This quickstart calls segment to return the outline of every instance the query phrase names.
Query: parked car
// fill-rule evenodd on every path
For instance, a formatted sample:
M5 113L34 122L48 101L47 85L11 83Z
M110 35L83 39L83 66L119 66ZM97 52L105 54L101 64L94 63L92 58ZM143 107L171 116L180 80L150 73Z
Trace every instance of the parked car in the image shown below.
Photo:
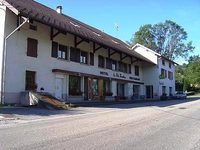
M186 93L182 91L177 91L174 96L174 98L179 99L186 99L187 97Z

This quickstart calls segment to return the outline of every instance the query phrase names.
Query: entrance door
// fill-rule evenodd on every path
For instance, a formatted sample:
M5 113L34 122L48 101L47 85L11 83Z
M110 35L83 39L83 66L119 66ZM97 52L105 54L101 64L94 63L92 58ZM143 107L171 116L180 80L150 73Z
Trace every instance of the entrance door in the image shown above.
M125 92L124 89L125 85L122 83L117 83L117 96L125 96Z
M88 100L92 100L93 98L93 94L92 83L92 79L90 78L88 78L88 94L87 92L88 96Z
M88 81L89 83L88 79L89 81L88 77L84 77L84 100L88 100L89 98L88 99L89 93L88 89L89 87Z
M140 90L140 86L138 85L133 85L133 98L135 99L139 99Z
M55 96L56 98L61 99L62 99L63 87L63 79L61 78L56 78L56 84L55 88L56 86Z
M146 85L146 98L149 99L153 99L153 86L152 85L148 85L147 87Z

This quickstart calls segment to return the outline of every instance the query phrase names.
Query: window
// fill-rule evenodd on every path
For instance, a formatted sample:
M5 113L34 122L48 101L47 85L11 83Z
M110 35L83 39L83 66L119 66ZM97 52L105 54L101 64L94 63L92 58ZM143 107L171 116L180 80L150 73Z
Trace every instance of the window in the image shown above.
M112 70L115 70L116 72L117 68L117 61L113 60L112 61Z
M169 96L172 96L172 87L169 87Z
M166 94L166 86L162 86L162 95Z
M29 29L36 31L37 31L37 26L35 25L30 24L29 27Z
M70 47L70 60L75 62L79 62L80 64L80 49L76 48Z
M168 78L169 80L173 80L173 72L169 71L168 72Z
M135 76L139 76L139 66L136 65L135 68Z
M79 52L81 53L80 56L80 63L87 64L88 62L88 53L83 51Z
M68 57L68 51L67 46L62 45L55 42L52 42L52 51L51 56L55 58L66 59L67 61Z
M165 60L162 60L162 65L165 66Z
M25 87L25 90L36 90L37 88L37 86L35 82L36 74L36 72L34 71L26 71Z
M127 64L122 62L118 62L119 67L118 70L122 72L127 73Z
M37 31L37 27L38 26L34 25L34 22L31 18L29 21L29 29L36 31Z
M108 96L112 96L111 89L111 84L110 80L103 80L103 95Z
M74 96L81 96L82 95L81 88L81 77L77 76L74 76L70 75L69 78L69 95Z
M128 73L131 74L131 64L128 64Z
M121 83L117 83L117 96L125 96L125 84Z
M58 58L59 58L67 60L68 59L67 50L68 52L67 47L68 46L61 45L59 45L58 54Z
M58 43L54 42L52 42L52 47L51 56L55 58L59 57L58 56Z
M112 69L112 60L110 58L106 58L106 68L108 69Z
M102 68L104 68L105 64L104 59L104 57L99 55L98 58L98 66Z
M171 68L171 62L169 62L169 68Z
M29 38L27 40L27 56L33 57L37 57L38 43L39 42L35 39Z
M92 82L92 94L95 96L99 95L98 94L98 80L97 79L93 79Z
M94 54L92 53L90 53L90 65L94 65Z
M162 68L161 71L161 78L163 79L167 78L167 71L166 70Z

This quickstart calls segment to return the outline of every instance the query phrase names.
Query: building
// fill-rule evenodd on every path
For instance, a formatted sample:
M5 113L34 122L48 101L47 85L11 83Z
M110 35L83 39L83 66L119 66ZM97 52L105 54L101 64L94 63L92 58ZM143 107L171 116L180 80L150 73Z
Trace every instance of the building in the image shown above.
M66 101L72 102L88 100L97 100L130 99L152 99L159 96L163 93L174 93L174 62L170 61L148 49L138 44L132 49L122 41L107 34L97 29L83 23L62 13L62 7L59 6L54 10L32 0L0 0L0 17L2 21L0 23L0 59L2 60L0 64L1 76L0 80L1 98L1 103L20 103L20 98L21 92L28 91L41 91L48 92L57 97ZM169 61L172 67L170 75L173 80L161 79L162 75L160 77L160 68L165 69L164 74L170 76L166 68ZM148 55L152 55L152 57L147 56L146 53L138 52L139 49L151 51ZM165 67L160 64L164 59L166 64Z
M143 46L144 45L137 44L132 48L136 56L144 58L144 57L152 62L154 65L150 64L152 63L147 63L143 65L143 80L145 84L145 89L146 93L145 94L147 99L150 98L150 99L155 98L153 99L158 98L163 95L171 96L174 95L175 91L175 67L176 63L172 61L167 58L162 56L154 51Z

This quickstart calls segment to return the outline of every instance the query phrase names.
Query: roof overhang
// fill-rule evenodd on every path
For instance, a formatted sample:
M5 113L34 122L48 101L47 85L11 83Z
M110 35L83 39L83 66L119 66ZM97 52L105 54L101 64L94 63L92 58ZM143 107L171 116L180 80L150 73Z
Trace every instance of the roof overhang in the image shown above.
M0 4L1 3L4 5L15 14L18 15L19 15L19 11L13 6L6 1L4 0L0 0Z

